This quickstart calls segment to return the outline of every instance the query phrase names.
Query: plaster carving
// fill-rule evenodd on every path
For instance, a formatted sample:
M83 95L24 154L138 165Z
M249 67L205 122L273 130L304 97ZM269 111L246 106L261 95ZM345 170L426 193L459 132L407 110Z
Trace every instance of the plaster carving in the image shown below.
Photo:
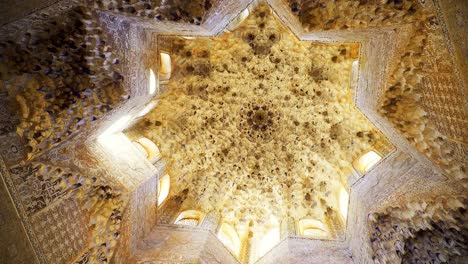
M352 172L351 161L386 140L352 105L349 87L351 64L357 58L359 46L353 44L331 45L316 45L299 42L274 19L267 6L262 5L236 31L215 39L184 40L179 38L172 38L173 75L164 94L153 111L133 128L132 132L153 140L159 147L163 157L167 162L167 170L175 183L171 192L177 194L189 185L188 196L184 203L193 204L204 211L219 210L226 221L235 223L242 221L266 222L272 214L280 218L289 215L298 218L308 215L322 217L327 207L338 208L333 196L333 190L340 185L341 178ZM215 189L225 190L216 194ZM340 164L335 167L329 164Z
M5 17L10 23L0 27L0 153L6 165L1 174L15 206L10 212L19 214L35 257L30 263L124 263L136 259L141 263L195 262L210 263L238 263L212 232L225 220L235 225L243 242L239 260L248 263L251 248L271 214L279 216L282 242L261 259L259 263L315 261L322 263L372 262L379 263L410 262L461 263L468 253L462 240L466 238L466 129L463 73L453 65L464 65L460 38L455 25L464 25L460 1L299 1L268 0L239 29L215 39L188 40L176 36L164 38L161 34L215 36L249 5L249 1L86 1L75 0L57 2L22 19ZM158 178L164 173L164 163L153 165L126 147L110 153L93 140L106 126L125 114L133 115L149 101L146 72L150 68L157 72L159 51L170 51L174 62L173 75L168 85L157 88L158 107L126 134L130 136L146 135L162 148L168 171L176 182L169 198L160 208L156 208ZM351 64L375 43L380 44L385 56L373 62L385 64L384 70L370 74L390 73L382 78L385 87L373 87L377 98L370 98L366 111L376 106L383 117L421 153L443 170L444 176L401 144L363 177L349 177L352 161L366 150L375 149L385 156L393 147L354 107L350 87ZM335 241L311 240L298 237L293 222L304 215L327 218ZM348 188L351 197L346 237L336 218L336 201L332 190L342 184ZM200 226L192 229L171 225L182 210L201 210L209 216ZM335 44L303 44L274 20L275 15L300 38L314 39L314 33ZM136 246L136 242L146 235L145 244ZM271 151L261 151L260 145L269 145ZM345 39L362 42L336 43ZM53 1L41 1L40 6L49 5ZM129 160L122 153L131 153Z

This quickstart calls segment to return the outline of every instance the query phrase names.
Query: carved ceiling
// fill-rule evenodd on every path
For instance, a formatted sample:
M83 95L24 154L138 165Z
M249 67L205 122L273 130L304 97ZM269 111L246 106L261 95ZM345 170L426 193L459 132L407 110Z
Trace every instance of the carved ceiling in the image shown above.
M212 8L213 4L217 0L195 0L191 1L177 0L161 0L139 1L126 1L104 0L94 1L94 4L97 8L125 14L131 16L164 21L172 21L183 22L198 25L202 23L207 12Z
M207 212L214 210L220 213L224 221L235 223L253 221L258 224L265 222L272 216L283 218L288 216L296 218L311 217L325 222L325 213L328 208L338 210L338 196L340 188L346 183L346 177L353 172L351 163L361 155L371 150L378 150L384 156L388 150L389 143L357 109L353 103L353 92L350 87L352 63L359 57L359 44L316 44L297 40L273 15L268 5L261 3L236 31L214 38L187 39L180 37L164 37L165 42L170 43L173 74L166 90L159 100L157 106L129 132L154 140L166 162L166 171L172 178L171 195L178 195L185 189L189 189L185 206Z
M14 13L0 29L0 166L2 190L8 190L0 205L11 202L12 215L0 214L0 235L14 234L16 239L8 245L8 254L33 256L43 263L128 263L132 259L157 263L180 262L233 263L246 262L267 263L325 263L410 262L461 263L467 254L466 189L466 125L465 88L458 78L465 77L454 65L451 37L459 44L462 34L448 35L464 28L463 1L391 0L331 1L323 0L211 1L147 0L55 1L43 0L33 4L34 8ZM172 77L168 83L157 85L155 93L148 91L149 68L158 72L160 51L168 52L172 58ZM393 147L376 126L397 148L358 181L351 163L371 149L385 156ZM241 253L235 258L216 236L224 221L231 224L240 237ZM305 217L320 220L329 227L327 240L304 238L298 220ZM258 249L273 216L279 222L281 242L262 259ZM350 194L347 228L334 226L333 213L338 211L338 192L343 185ZM147 137L158 144L164 161L146 160L132 140ZM170 195L163 206L158 207L158 182L166 173L171 177ZM257 8L235 31L236 17L260 3ZM176 218L189 208L203 215L203 219ZM140 113L157 100L157 106L142 119ZM15 250L17 242L23 241L29 251ZM97 139L111 129L105 144ZM133 119L137 120L124 134L120 133ZM12 223L18 223L18 228L2 232ZM460 29L448 28L443 19ZM354 102L374 124L358 111Z

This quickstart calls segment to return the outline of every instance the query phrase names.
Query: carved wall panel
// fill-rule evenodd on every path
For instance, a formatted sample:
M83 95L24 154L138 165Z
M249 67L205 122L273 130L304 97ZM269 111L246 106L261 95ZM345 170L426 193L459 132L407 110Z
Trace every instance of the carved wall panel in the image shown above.
M23 221L18 213L17 209L5 183L6 173L3 162L0 158L0 208L2 208L0 212L0 263L12 263L25 264L36 263L39 261L36 256L34 249L29 240L28 235L23 225Z
M335 242L323 240L313 240L301 238L286 238L273 249L260 259L256 264L285 263L295 264L293 263L307 264L318 264L325 263L329 264L338 263L349 264L353 263L350 253L347 250L344 243Z
M36 215L31 218L31 222L38 240L49 263L66 263L72 260L82 252L88 245L88 220L88 215L80 207L76 200L72 199L64 199L50 206L45 210Z
M468 133L468 120L466 120L467 113L466 102L466 92L463 88L463 80L458 79L453 59L447 47L447 41L444 36L440 24L434 24L428 36L426 45L424 51L424 63L423 70L425 74L422 84L422 91L424 98L422 102L425 109L429 114L431 120L436 126L439 132L453 140L467 143Z
M143 240L140 243L138 250L133 259L135 263L185 263L230 263L234 264L238 262L227 250L215 236L211 231L181 226L158 226Z

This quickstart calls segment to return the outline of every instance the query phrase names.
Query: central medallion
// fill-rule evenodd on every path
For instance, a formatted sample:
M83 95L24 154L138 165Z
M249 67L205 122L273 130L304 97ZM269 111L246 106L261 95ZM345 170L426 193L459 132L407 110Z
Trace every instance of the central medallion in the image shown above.
M264 106L260 107L255 107L254 110L256 112L250 111L248 113L249 118L248 120L248 124L252 126L254 130L260 130L264 131L269 127L267 126L272 124L272 120L269 118L272 114L272 112L267 112Z
M280 116L275 110L274 105L270 102L252 102L243 107L242 107L240 112L241 118L239 125L239 129L249 140L254 142L261 141L268 141L272 139L275 132L279 123Z

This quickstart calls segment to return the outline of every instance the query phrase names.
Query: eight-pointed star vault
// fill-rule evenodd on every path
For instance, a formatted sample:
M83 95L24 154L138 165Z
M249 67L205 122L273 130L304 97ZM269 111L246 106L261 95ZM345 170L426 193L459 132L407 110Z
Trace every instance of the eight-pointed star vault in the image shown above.
M297 40L273 15L267 4L261 4L238 28L219 37L191 39L171 36L160 37L160 41L166 43L165 52L171 54L172 76L156 107L127 133L142 136L153 140L159 148L166 163L166 170L171 178L171 197L185 197L179 211L194 209L204 212L217 211L223 221L244 230L246 226L261 229L273 221L290 217L297 220L312 219L343 229L346 216L340 216L340 192L346 185L346 178L353 173L352 162L371 149L385 156L390 144L354 106L350 82L353 62L358 61L359 43L321 44Z

